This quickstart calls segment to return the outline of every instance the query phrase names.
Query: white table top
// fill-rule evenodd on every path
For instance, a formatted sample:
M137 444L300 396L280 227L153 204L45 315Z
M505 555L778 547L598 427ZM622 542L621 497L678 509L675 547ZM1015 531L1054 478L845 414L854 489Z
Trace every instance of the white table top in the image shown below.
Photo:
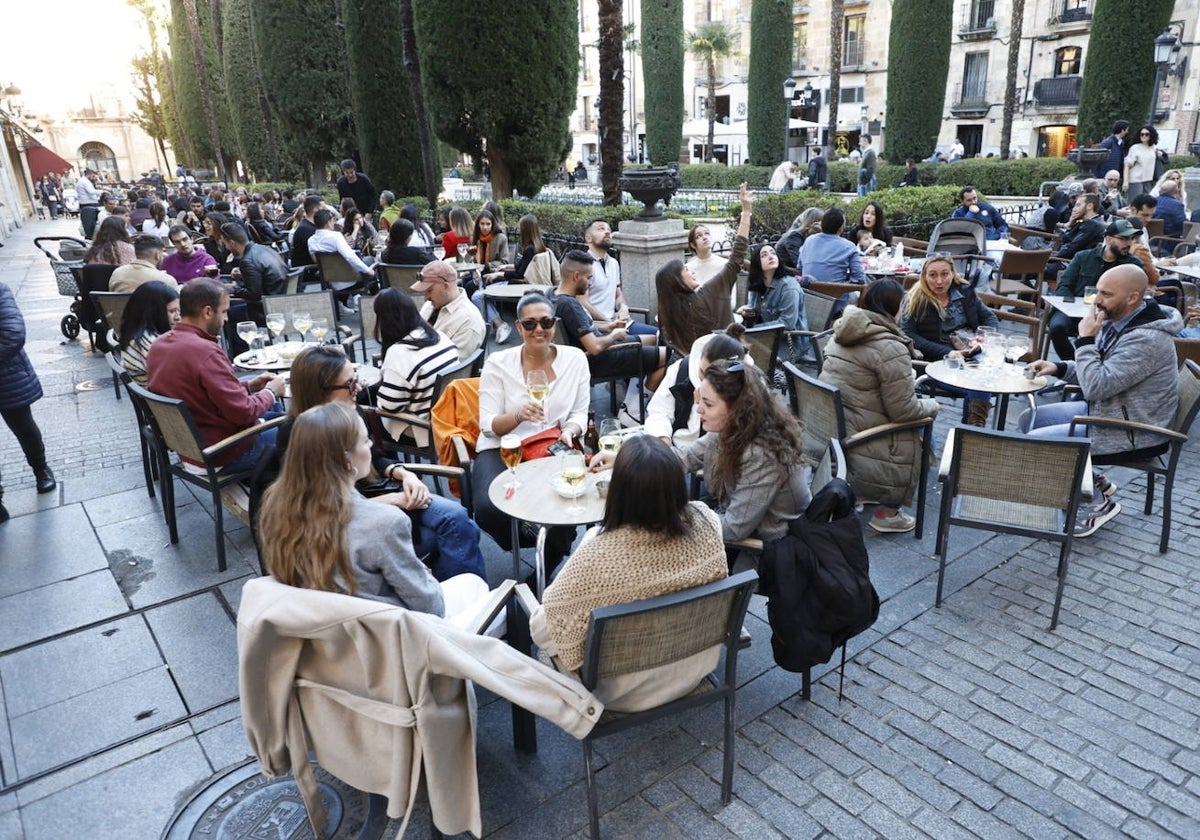
M526 294L535 292L545 294L551 287L522 283L509 283L499 282L484 287L484 297L490 299L516 301Z
M964 390L986 392L997 394L1018 394L1033 393L1045 387L1047 383L1047 377L1036 377L1031 380L1025 378L1023 372L1025 366L1006 363L996 366L996 375L989 380L983 364L970 364L958 369L951 369L945 360L929 364L925 369L925 373L931 378L945 385Z
M1161 273L1172 273L1195 280L1200 280L1200 266L1185 266L1156 264Z
M581 489L578 504L584 508L583 513L573 514L565 510L573 504L570 498L560 495L553 486L553 481L560 471L559 457L550 456L522 463L515 470L520 486L508 497L505 487L509 479L508 470L498 475L489 488L489 498L498 510L515 519L547 526L574 526L590 524L600 521L604 514L605 500L601 499L595 487L597 475L589 473Z
M1091 304L1085 303L1082 298L1077 298L1073 301L1067 302L1063 297L1056 295L1044 295L1042 300L1069 317L1074 318L1081 319L1086 316L1091 307Z

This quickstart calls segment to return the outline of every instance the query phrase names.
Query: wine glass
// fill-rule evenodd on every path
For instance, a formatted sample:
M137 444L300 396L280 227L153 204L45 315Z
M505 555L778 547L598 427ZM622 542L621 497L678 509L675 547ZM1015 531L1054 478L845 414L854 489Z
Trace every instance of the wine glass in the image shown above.
M571 503L564 511L573 515L584 513L585 509L579 503L580 490L587 476L586 466L583 453L576 451L571 451L560 456L560 476L564 483L570 487L572 492Z
M542 370L532 370L526 373L525 380L526 385L529 395L544 412L544 402L548 394L550 387L548 378L546 372Z
M306 312L295 312L292 316L292 323L293 327L300 335L302 344L305 340L305 336L312 325L312 318L310 313Z
M329 330L328 323L328 319L323 317L313 319L310 329L312 334L317 340L318 344L322 344Z
M266 315L266 325L276 341L284 331L286 324L286 318L284 314L276 312Z
M248 347L252 344L257 334L257 324L253 321L243 321L237 323L236 329L239 337Z
M621 447L622 440L620 436L621 428L619 421L613 418L609 418L601 421L599 428L598 446L600 451L615 456Z
M509 475L509 481L504 485L506 490L514 490L522 486L515 474L515 468L522 460L521 438L516 435L503 435L500 442L500 451L502 459L508 469Z
M459 262L465 262L468 252L469 247L467 243L461 242L457 246L457 256Z

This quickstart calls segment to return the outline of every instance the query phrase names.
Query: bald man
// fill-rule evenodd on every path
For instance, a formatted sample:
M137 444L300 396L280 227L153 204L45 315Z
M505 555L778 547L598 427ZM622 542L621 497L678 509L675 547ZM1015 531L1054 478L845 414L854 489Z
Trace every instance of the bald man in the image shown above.
M486 330L482 315L461 287L455 270L446 261L434 260L421 269L418 282L412 284L412 291L426 296L420 315L457 346L460 361L464 360L482 346Z
M1169 427L1177 410L1177 366L1173 338L1183 325L1179 313L1145 298L1148 282L1141 267L1127 264L1108 269L1098 280L1095 304L1079 324L1075 361L1055 363L1039 359L1030 365L1038 375L1053 374L1079 385L1088 404L1085 413L1077 403L1065 402L1039 406L1034 418L1028 411L1021 417L1021 429L1038 436L1068 436L1072 417L1083 414ZM1091 456L1095 466L1155 457L1167 451L1169 443L1162 435L1116 428L1076 426L1074 434L1091 438ZM1076 536L1089 536L1119 513L1121 506L1113 500L1115 485L1100 474L1095 475L1096 504L1086 520L1077 525Z

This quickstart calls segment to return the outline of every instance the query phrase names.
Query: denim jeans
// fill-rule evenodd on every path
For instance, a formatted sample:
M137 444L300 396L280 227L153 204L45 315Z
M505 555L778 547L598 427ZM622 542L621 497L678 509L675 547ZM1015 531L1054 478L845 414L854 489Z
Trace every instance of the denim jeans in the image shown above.
M481 535L479 527L470 518L460 503L434 494L427 509L408 512L414 523L414 550L419 557L430 556L430 568L437 580L444 581L459 574L472 573L486 580L486 572L483 557L479 547Z

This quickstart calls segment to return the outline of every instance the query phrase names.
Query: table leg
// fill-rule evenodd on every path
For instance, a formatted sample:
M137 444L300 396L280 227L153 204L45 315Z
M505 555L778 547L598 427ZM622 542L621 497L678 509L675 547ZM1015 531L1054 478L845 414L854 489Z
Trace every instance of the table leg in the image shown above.
M529 629L528 617L514 598L509 600L507 607L507 641L512 648L528 656L532 656L532 642ZM514 747L521 752L537 753L536 717L529 711L515 704L511 706ZM519 521L515 518L511 518L511 530L513 565L513 580L522 580L519 538ZM538 595L540 601L540 587Z
M546 585L545 548L548 535L548 529L544 526L539 528L536 542L535 557L536 591L537 598L540 604Z
M523 580L523 575L521 575L521 561L519 540L520 532L520 522L515 518L510 518L513 567L513 579L519 581Z
M997 411L993 419L993 428L1002 432L1005 428L1007 411L1009 404L1009 394L1001 394Z

